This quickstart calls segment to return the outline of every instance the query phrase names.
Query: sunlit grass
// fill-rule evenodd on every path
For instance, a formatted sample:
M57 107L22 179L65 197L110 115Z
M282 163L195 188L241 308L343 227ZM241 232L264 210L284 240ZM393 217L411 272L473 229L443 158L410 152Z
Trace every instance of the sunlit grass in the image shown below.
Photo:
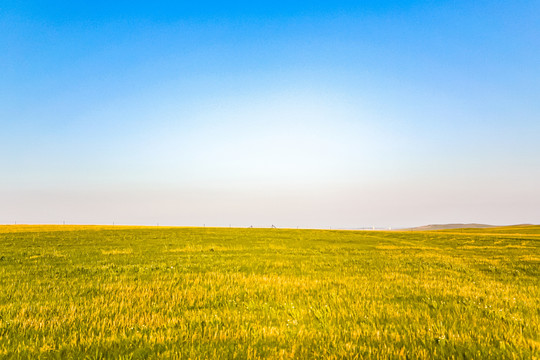
M263 229L178 228L90 226L18 226L0 226L0 358L224 358L424 358L538 358L540 353L540 233L536 227L444 232L371 232Z

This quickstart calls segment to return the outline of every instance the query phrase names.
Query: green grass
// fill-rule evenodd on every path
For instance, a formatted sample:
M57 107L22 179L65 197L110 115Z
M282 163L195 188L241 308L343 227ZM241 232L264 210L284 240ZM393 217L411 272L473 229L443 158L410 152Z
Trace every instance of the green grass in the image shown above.
M540 357L540 227L425 232L319 231L315 230L41 226L0 226L0 358L140 359L145 358L220 359L293 358L317 359L392 358L479 358L535 359Z

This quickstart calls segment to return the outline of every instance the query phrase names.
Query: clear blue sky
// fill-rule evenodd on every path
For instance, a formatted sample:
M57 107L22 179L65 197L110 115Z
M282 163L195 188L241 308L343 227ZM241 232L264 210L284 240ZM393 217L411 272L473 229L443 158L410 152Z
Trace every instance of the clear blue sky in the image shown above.
M258 2L94 1L88 2L3 0L0 9L0 223L102 223L241 226L360 227L394 227L453 222L478 222L500 224L540 222L540 5L539 1L270 1Z

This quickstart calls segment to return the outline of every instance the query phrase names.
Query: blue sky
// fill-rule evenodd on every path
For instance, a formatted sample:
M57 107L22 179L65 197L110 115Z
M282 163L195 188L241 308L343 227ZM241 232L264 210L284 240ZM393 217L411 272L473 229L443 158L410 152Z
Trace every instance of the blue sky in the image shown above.
M448 222L537 223L540 216L540 57L540 3L533 1L490 1L195 2L89 1L7 1L0 4L0 223L102 223L241 226L360 227L395 227Z

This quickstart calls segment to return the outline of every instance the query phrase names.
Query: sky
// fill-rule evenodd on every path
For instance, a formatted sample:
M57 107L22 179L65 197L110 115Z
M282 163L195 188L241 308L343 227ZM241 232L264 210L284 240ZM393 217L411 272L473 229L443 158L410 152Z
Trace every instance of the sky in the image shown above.
M333 228L395 228L437 223L472 222L495 224L540 223L540 3L536 1L413 1L230 1L224 2L3 0L0 6L0 223L103 224Z

